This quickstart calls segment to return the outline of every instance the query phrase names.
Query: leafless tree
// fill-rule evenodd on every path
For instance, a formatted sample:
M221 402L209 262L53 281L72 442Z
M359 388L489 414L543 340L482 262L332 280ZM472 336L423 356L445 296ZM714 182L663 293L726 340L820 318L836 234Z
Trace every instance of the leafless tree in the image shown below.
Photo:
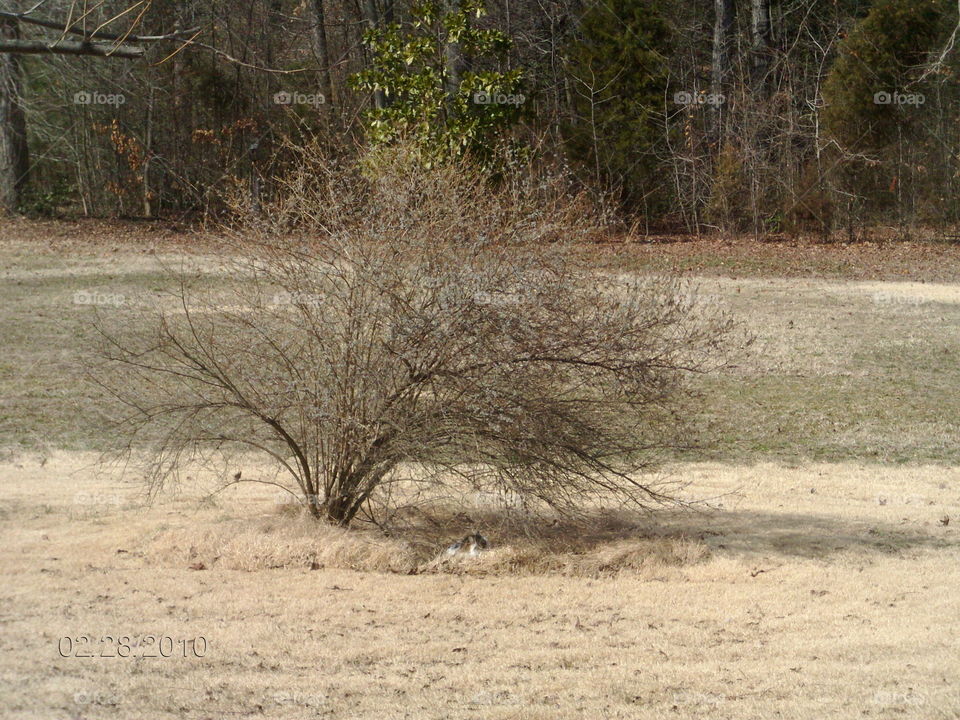
M346 526L362 512L378 491L396 482L469 483L477 489L496 487L528 500L531 507L574 513L591 499L630 502L643 507L672 501L671 493L637 475L655 459L656 451L677 442L684 374L710 368L730 331L726 319L701 314L675 281L627 279L578 271L559 241L548 246L522 242L535 225L548 223L513 185L493 192L465 165L397 173L395 161L379 159L348 182L343 171L292 180L295 195L266 215L311 220L310 236L246 233L225 289L208 290L184 280L172 305L154 307L152 321L101 318L102 358L98 376L132 411L119 426L130 450L143 441L152 452L151 477L159 485L184 462L202 453L246 449L271 460L283 473L270 479L298 496L314 515Z
M711 93L718 97L728 92L731 69L731 49L735 39L735 8L733 0L715 0L713 42L712 46L711 85ZM715 104L712 109L715 116L719 119L723 111L723 104ZM718 120L717 127L719 132L720 125Z
M20 60L16 55L0 53L0 212L16 210L20 192L27 176L29 164L25 117L22 104L22 83L20 69ZM18 41L18 28L16 22L0 15L0 41Z

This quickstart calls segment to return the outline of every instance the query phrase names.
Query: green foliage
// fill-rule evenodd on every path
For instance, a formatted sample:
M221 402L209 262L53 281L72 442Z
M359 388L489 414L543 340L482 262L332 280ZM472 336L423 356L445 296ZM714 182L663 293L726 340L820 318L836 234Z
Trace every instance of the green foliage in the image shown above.
M957 212L951 200L955 195L958 172L957 158L950 148L955 148L958 137L955 114L960 95L956 51L935 71L930 71L930 63L937 59L957 21L955 0L881 0L849 33L824 85L825 110L822 117L827 136L839 142L839 150L828 149L828 156L838 155L841 161L829 163L832 185L868 213L895 211L898 221L937 221ZM855 156L839 155L839 151L853 152Z
M64 208L68 207L76 189L74 183L64 177L55 177L41 182L35 182L27 186L26 190L20 200L19 211L29 216L40 217L49 217L54 216Z
M567 58L572 87L576 121L567 125L565 135L567 147L572 156L600 174L599 180L621 187L625 201L636 200L661 183L653 175L657 166L653 148L662 138L662 117L668 72L666 57L671 52L672 38L670 30L655 0L602 0L583 16L578 39L568 48Z
M921 66L941 39L944 20L955 5L945 0L882 0L851 31L841 46L838 58L831 69L824 87L826 106L823 117L827 132L849 149L882 149L904 135L909 135L923 122L922 105L915 102L878 102L878 93L922 96L925 105L930 83L919 81Z
M411 7L412 24L408 29L396 23L369 30L363 40L374 56L371 66L353 75L350 80L354 88L371 92L382 92L386 100L385 107L374 107L366 112L368 135L373 144L390 144L402 139L414 142L422 152L427 163L468 154L482 161L489 161L507 140L510 127L519 119L521 102L521 70L477 69L464 70L457 87L450 91L450 71L444 59L447 46L454 43L478 67L483 59L503 61L512 42L499 30L474 28L469 20L486 15L483 0L458 0L453 10L434 0L426 0Z

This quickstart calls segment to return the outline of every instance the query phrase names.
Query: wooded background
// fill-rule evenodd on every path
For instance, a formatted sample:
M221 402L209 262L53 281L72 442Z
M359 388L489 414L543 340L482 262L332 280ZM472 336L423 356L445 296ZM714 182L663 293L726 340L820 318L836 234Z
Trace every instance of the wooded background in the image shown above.
M220 192L226 187L267 194L284 164L283 142L316 143L333 157L350 160L371 137L369 109L404 101L402 94L361 88L354 76L382 63L363 35L396 24L403 37L431 36L444 91L456 95L470 73L519 73L520 95L506 130L513 144L530 149L523 162L549 163L570 171L582 187L612 199L624 222L642 231L855 233L865 225L949 227L957 222L960 163L960 96L956 0L486 0L484 14L474 13L475 0L444 0L434 30L413 25L424 4L401 0L1 0L0 5L0 207L29 214L200 218L221 212ZM500 30L511 42L494 52L475 56L457 42L442 18L459 10L467 12L474 28ZM414 73L422 60L405 59L398 49L397 67Z

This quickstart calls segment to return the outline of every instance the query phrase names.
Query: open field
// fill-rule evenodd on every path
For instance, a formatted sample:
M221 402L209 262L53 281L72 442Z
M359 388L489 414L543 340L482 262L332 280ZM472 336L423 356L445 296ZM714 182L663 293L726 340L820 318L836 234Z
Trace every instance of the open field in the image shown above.
M79 718L595 718L960 717L960 658L955 650L960 616L960 534L955 522L942 527L939 517L960 518L960 470L933 466L887 469L853 464L745 465L694 464L677 467L702 495L729 494L720 513L671 515L641 524L624 538L682 534L707 552L596 576L514 573L405 575L329 568L309 570L308 551L324 554L324 540L283 524L267 492L200 506L190 498L167 499L151 509L142 507L137 495L87 467L93 456L58 452L41 467L35 456L0 467L3 654L0 658L4 717L33 720ZM67 657L58 656L58 640L87 634L96 655L121 652L106 636L204 638L209 645L203 658L139 657ZM189 570L188 565L205 560L208 570Z
M801 457L833 462L869 458L881 462L960 463L957 421L960 403L960 284L933 281L922 274L912 281L882 281L901 260L872 261L874 274L855 280L826 277L790 277L803 263L781 268L787 277L752 277L692 276L691 283L703 301L734 313L756 340L750 352L723 374L695 380L704 395L703 424L712 427L711 460L779 460L790 464ZM78 294L101 298L100 312L119 312L136 294L170 287L169 271L177 269L182 259L171 250L189 244L182 239L159 242L146 253L116 239L105 244L72 242L60 248L61 256L36 241L0 243L0 332L7 349L0 361L0 447L42 451L59 448L86 450L102 446L102 417L110 408L83 383L76 359L84 349L83 333L93 307L75 302ZM960 251L940 258L939 272L960 274ZM593 261L602 268L611 267L608 249L599 249ZM716 258L719 250L700 245L700 251ZM703 459L700 451L677 459ZM204 258L194 256L189 262L203 267Z
M171 246L160 243L150 253L60 238L70 251L59 255L34 240L0 242L0 332L5 348L0 375L0 624L0 716L26 720L122 718L662 718L960 718L960 561L960 261L949 248L898 276L899 253L878 250L871 270L802 272L808 259L750 273L723 273L718 250L699 245L707 270L695 272L702 300L735 313L757 340L724 374L699 380L713 443L710 454L677 455L669 468L691 498L712 499L715 510L623 519L593 540L560 531L539 546L471 517L495 544L490 554L428 573L407 574L429 555L431 545L314 528L288 512L268 489L243 487L204 501L189 487L148 507L138 489L94 464L103 440L104 400L83 385L75 362L88 305L75 303L76 292L114 297L101 311L117 310L137 292L165 287L157 259L175 262ZM168 637L167 657L142 657L150 653L149 635ZM131 638L130 657L118 657L117 636ZM597 261L607 271L624 267L606 257ZM662 257L629 268L662 268ZM207 640L203 657L196 656L194 638ZM61 639L81 637L64 655Z

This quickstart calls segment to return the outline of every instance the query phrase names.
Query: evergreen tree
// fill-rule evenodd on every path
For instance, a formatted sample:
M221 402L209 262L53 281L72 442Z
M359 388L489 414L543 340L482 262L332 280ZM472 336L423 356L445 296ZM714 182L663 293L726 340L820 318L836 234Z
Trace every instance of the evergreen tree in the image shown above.
M887 214L893 210L899 223L956 219L957 208L954 198L960 168L952 148L957 146L956 108L960 95L955 54L934 70L932 66L957 20L955 3L950 0L881 0L848 34L824 84L825 107L822 118L827 136L837 142L838 160L829 162L835 185L841 188L848 204L858 205L871 214Z
M485 16L484 0L456 0L449 4L426 0L411 7L412 23L407 28L395 23L368 31L364 40L374 55L371 66L354 75L351 80L355 88L384 94L386 102L365 112L368 135L373 144L386 144L404 138L415 143L427 162L469 154L482 162L490 160L508 139L508 131L520 116L520 107L526 99L521 92L521 70L501 70L511 40L499 30L475 28L470 21Z
M827 131L849 149L881 149L893 142L904 132L911 134L921 121L923 115L916 111L918 105L925 104L929 83L918 81L929 52L936 47L950 4L944 0L883 0L874 6L868 15L852 29L842 45L824 86L825 109L824 120Z
M661 182L654 175L657 163L654 148L663 137L663 119L668 72L667 57L670 53L671 33L656 3L651 0L602 0L583 16L578 38L569 47L567 57L574 117L565 129L566 145L572 157L581 161L600 183L618 187L626 204L636 202Z

